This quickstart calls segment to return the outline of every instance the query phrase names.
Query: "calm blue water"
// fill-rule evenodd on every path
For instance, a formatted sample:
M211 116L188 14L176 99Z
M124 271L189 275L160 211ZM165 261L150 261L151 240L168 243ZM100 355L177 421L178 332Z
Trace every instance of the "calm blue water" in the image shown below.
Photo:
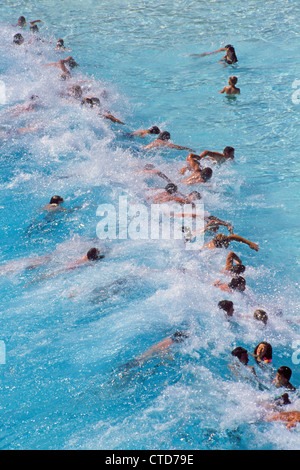
M0 58L1 85L6 95L0 106L1 157L0 172L1 256L0 338L6 349L5 363L1 365L1 408L0 447L6 449L299 449L299 427L290 433L281 423L265 423L262 402L270 401L281 393L270 385L278 366L287 365L293 369L291 381L299 390L299 303L299 170L298 159L300 103L295 98L300 72L297 62L299 47L299 4L291 0L238 2L208 1L73 1L44 1L1 2ZM96 233L98 205L106 203L118 204L119 196L127 196L131 203L145 202L146 187L162 183L135 172L146 163L154 163L187 193L178 173L186 160L187 151L163 150L145 152L142 147L153 139L128 139L125 133L154 125L170 132L173 142L189 147L199 153L206 149L220 151L227 145L235 147L236 161L213 167L213 180L201 190L206 211L233 223L236 233L259 244L259 253L239 243L231 246L246 265L246 294L224 294L212 285L216 279L228 280L221 272L228 251L186 251L181 243L163 241L99 240ZM273 345L273 362L268 374L255 367L266 388L259 387L254 380L240 380L230 373L231 349L241 345L251 352L262 339ZM80 83L85 95L99 96L107 110L126 123L125 127L103 119L62 96L68 86ZM163 354L157 354L138 368L119 368L179 328L189 331L189 338ZM57 68L44 66L65 56L53 50L60 36L79 65L68 82L59 81ZM62 264L83 256L94 245L106 250L106 258L94 266L56 274ZM18 29L11 26L22 13L28 20L41 19L40 36L44 41L32 42L28 27L23 32L25 45L12 46L12 37ZM234 44L239 61L233 68L218 63L222 53L203 57L189 55L215 50L229 43ZM42 106L34 112L13 116L12 108L25 102L32 93L42 98ZM47 215L39 210L56 194L63 195L68 212ZM241 95L231 100L219 94L231 75L237 75ZM217 302L229 297L235 304L234 319L229 322L219 313ZM33 270L24 269L31 263L23 260L52 253L50 263ZM252 319L255 308L264 308L270 317L265 327ZM300 409L300 400L295 392L290 409ZM18 133L21 127L33 132Z

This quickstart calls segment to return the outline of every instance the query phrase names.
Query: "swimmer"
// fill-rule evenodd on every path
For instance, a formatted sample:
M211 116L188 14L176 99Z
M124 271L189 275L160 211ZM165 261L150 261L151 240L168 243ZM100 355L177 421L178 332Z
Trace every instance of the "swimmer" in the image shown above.
M205 183L211 179L213 173L212 168L208 167L201 169L199 165L191 175L183 180L182 179L182 183L187 184L194 184Z
M66 95L74 98L79 100L80 98L81 100L83 92L80 85L73 85L71 88L70 87L66 93Z
M61 211L66 211L66 209L59 206L64 202L64 199L60 196L56 195L52 197L51 198L49 204L45 205L43 208L43 210L52 211L60 210Z
M153 164L146 164L143 170L139 170L138 172L146 173L156 175L164 179L169 183L171 183L171 181L165 174L158 170L156 170Z
M227 274L235 275L239 275L243 273L246 269L241 260L234 252L230 251L227 256L226 261L226 263L224 269L220 272L223 272Z
M237 77L233 76L231 76L228 81L229 86L222 88L224 89L218 92L221 94L225 93L228 95L233 95L240 94L240 89L235 86L238 80Z
M262 309L258 309L254 311L254 316L253 314L254 319L261 322L265 325L266 325L268 321L268 317L267 313L263 310Z
M18 20L17 24L11 25L14 26L18 26L23 28L24 27L27 25L26 20L24 16L20 16L18 19ZM30 21L29 23L30 25L34 25L36 23L41 23L41 20L33 20L35 21Z
M81 105L84 106L91 108L96 107L100 108L100 102L99 98L95 97L86 97L81 101ZM119 123L120 124L125 125L125 123L121 121L110 113L109 111L99 111L99 115L108 119L115 123Z
M154 141L144 147L144 149L150 149L158 147L166 147L181 150L188 150L192 152L194 152L194 150L181 146L170 143L169 141L171 137L169 132L165 131L162 131Z
M235 291L240 292L244 292L246 288L246 283L245 279L241 276L237 276L237 277L232 278L230 282L228 283L223 283L222 284L220 280L214 281L213 285L221 289L222 291L229 292L229 293Z
M280 411L282 412L277 412L269 414L265 419L265 420L269 422L274 421L279 421L284 423L289 430L292 428L296 427L297 423L300 423L300 411Z
M203 248L207 248L211 249L218 248L224 248L222 247L228 248L230 242L235 241L246 244L252 249L259 252L259 248L257 244L246 239L238 235L230 234L232 235L226 235L222 233L221 233L217 235L216 235L214 239L210 242L203 246Z
M159 353L163 352L169 349L173 344L178 343L182 343L185 339L189 337L185 332L181 331L177 331L171 336L166 338L152 347L143 354L135 359L127 363L120 368L127 370L133 367L137 366L139 367L150 358L155 355Z
M255 370L253 366L248 366L249 358L248 353L246 349L242 347L236 347L231 353L231 355L237 358L241 364L242 364L246 367L256 376L256 374Z
M178 173L183 174L188 170L195 170L199 164L199 160L207 157L217 163L222 163L226 161L234 158L234 148L229 146L224 148L223 153L205 150L199 155L194 154L190 153L187 158L188 166L183 167Z
M155 196L151 197L153 203L176 202L182 204L186 204L191 203L191 199L187 196L183 195L182 193L178 192L178 187L173 183L168 183L164 189L164 191ZM150 190L155 190L160 189L162 188L147 188Z
M234 47L230 44L227 45L217 50L211 52L207 52L200 54L200 56L205 56L218 53L219 52L226 51L226 53L223 57L219 62L225 61L227 64L231 64L230 65L235 63L238 62L238 59L237 59ZM193 55L198 55L199 56L199 54L195 54Z
M18 33L14 35L13 40L13 44L18 45L22 45L24 43L24 39L22 35L19 33Z
M272 383L277 388L283 387L291 391L295 391L296 389L289 381L291 377L292 373L292 371L289 367L285 366L282 366L277 369L277 373L275 378Z
M160 130L157 126L152 126L151 128L143 130L139 130L131 133L129 134L133 136L138 136L143 138L147 135L152 134L156 135L160 134L161 131Z
M234 312L234 306L232 301L228 300L222 300L218 302L218 305L219 309L225 311L226 315L230 317L232 317Z
M59 67L62 71L63 72L60 77L63 79L67 79L71 77L71 76L70 72L66 66L67 65L72 69L80 65L70 56L69 55L66 59L62 59L57 62L56 62L45 64L45 66L52 66Z
M57 42L55 49L55 51L64 51L68 50L68 51L71 49L66 48L64 44L64 40L62 39L58 39Z
M35 95L31 95L29 99L25 103L21 105L17 105L8 110L9 113L12 113L13 117L18 116L23 113L32 112L36 110L41 104L41 100L38 96L34 94Z
M254 351L253 356L257 364L260 365L266 363L271 363L272 361L272 347L270 343L263 341L262 341L255 347Z

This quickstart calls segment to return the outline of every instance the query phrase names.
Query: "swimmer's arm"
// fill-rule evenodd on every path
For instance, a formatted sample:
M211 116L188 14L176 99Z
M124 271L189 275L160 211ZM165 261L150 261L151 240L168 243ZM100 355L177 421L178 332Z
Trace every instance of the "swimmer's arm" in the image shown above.
M112 115L110 114L101 113L102 116L110 120L115 123L119 123L120 124L125 125L125 123L121 121Z
M149 130L141 130L133 132L129 135L136 136L145 137L148 133L149 135Z
M210 52L205 52L200 54L200 56L205 56L217 53L222 51L226 51L226 48L220 48L220 49Z
M239 242L247 244L250 248L256 251L259 251L259 246L255 243L248 240L240 236L236 235L229 235L228 238L230 240Z
M222 94L226 92L226 88L228 87L224 87L223 90L219 91L217 92L221 94Z
M187 161L190 165L193 170L198 169L199 167L199 163L198 161L200 157L199 155L192 153L190 153L187 158Z
M173 144L172 143L168 143L167 145L168 147L180 150L189 150L190 152L194 152L194 150L187 147L182 146Z
M206 150L200 154L198 158L200 159L205 158L207 157L217 161L224 157L224 155L218 152L215 152Z
M227 257L225 267L224 269L227 270L231 270L233 267L234 260L238 263L236 264L240 264L242 263L241 260L234 252L230 251Z
M29 25L33 25L37 23L41 23L43 21L39 20L36 20L28 22L31 24Z
M185 167L184 167L178 171L179 173L179 174L183 175L187 172L185 171L191 171L191 168L187 166Z

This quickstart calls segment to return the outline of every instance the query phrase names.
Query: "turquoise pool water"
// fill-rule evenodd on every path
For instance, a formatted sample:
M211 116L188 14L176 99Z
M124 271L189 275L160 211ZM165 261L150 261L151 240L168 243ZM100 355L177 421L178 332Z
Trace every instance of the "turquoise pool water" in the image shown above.
M263 402L269 402L281 393L270 384L279 366L288 365L293 371L291 382L296 388L290 408L300 410L299 390L299 175L298 154L300 105L298 95L300 73L297 58L299 47L299 5L292 0L236 2L208 1L84 1L45 1L38 3L30 1L0 3L1 19L0 43L2 100L0 106L1 158L0 172L1 256L0 338L2 347L1 380L1 449L299 449L299 427L289 432L283 424L265 422ZM103 203L117 206L120 196L126 196L131 204L145 202L146 187L161 185L161 181L136 172L147 163L155 164L187 194L178 171L184 164L188 152L169 149L145 151L143 147L152 137L129 139L126 133L156 125L171 132L172 142L192 148L198 153L207 150L222 151L225 146L235 147L235 161L213 167L213 179L200 190L205 210L232 223L236 233L260 245L258 253L239 243L231 246L246 265L246 293L225 294L212 285L216 279L228 280L219 270L224 266L227 250L186 250L183 243L149 240L99 240L97 236L97 208ZM251 351L263 339L273 345L273 364L265 373L249 358L264 386L251 379L238 379L229 369L232 348L240 345ZM104 104L125 126L106 120L62 95L70 84L81 84L85 95L99 96ZM151 358L140 367L121 367L179 329L188 331L190 338ZM58 68L44 66L66 56L53 50L57 39L62 37L78 65L69 81L58 80ZM28 27L22 33L26 41L21 47L12 46L12 36L20 30L12 26L22 14L29 20L41 19L40 36L44 41L33 42ZM107 252L105 258L95 265L60 273L62 264L82 256L94 244ZM234 44L239 62L234 66L219 64L222 54L200 57L192 55L214 50L229 43ZM47 215L39 210L57 193L64 197L68 212ZM13 114L12 107L24 103L34 93L42 99L42 106L33 113ZM232 99L218 93L233 74L237 76L242 95ZM216 305L223 298L230 298L236 307L233 320L226 320ZM265 327L252 319L256 308L267 310L270 319ZM51 254L50 262L35 269L26 269L34 257Z

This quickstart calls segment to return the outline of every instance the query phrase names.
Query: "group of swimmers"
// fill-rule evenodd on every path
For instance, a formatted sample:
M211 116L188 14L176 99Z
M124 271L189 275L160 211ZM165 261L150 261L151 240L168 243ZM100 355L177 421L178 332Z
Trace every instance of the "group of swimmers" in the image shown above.
M233 160L235 149L228 146L221 152L206 150L198 155L193 149L170 142L171 137L169 132L160 130L156 125L146 129L139 130L130 133L132 137L157 136L152 142L144 146L144 150L159 148L166 148L189 151L185 165L178 173L183 176L190 171L190 176L184 178L181 182L186 185L203 184L207 182L212 178L213 172L209 166L202 166L206 159L218 164ZM197 191L193 191L187 195L180 193L176 184L167 176L151 164L147 164L142 172L154 174L168 182L161 193L150 197L151 203L177 202L181 204L193 204L203 196ZM217 232L221 226L227 227L230 235L219 233L209 242L205 244L204 248L212 249L219 248L228 248L231 242L238 242L246 244L252 249L258 252L259 248L257 244L233 233L233 228L231 223L224 221L212 215L206 216L204 231ZM237 254L230 250L226 259L226 264L221 272L231 275L231 280L227 283L223 283L219 280L214 282L214 286L227 293L242 292L246 290L246 281L242 275L246 268ZM285 422L288 428L293 427L300 419L300 411L282 411L282 407L291 403L288 393L283 393L273 404L272 413L268 415L267 420L277 420ZM99 98L92 96L83 97L82 88L77 84L66 90L66 94L80 101L81 105L91 108L97 107L100 115L116 123L125 124L110 113L102 110ZM140 365L158 351L166 350L173 344L184 340L189 336L185 332L179 331L151 348L145 353L130 363L129 367ZM272 362L272 346L263 340L256 346L252 355L259 366ZM90 248L85 256L71 263L59 271L73 269L87 263L94 262L101 259L105 256L97 247ZM295 387L289 382L292 372L288 366L282 366L278 368L276 377L273 382L275 386L285 388L288 392L295 391ZM58 67L61 72L60 79L67 80L71 77L71 70L78 66L77 62L69 55L67 58L45 65ZM229 45L209 53L204 53L199 56L217 53L221 51L227 52L220 61L232 66L238 62L233 45ZM248 351L240 346L231 351L232 356L237 359L239 364L250 369L254 376L256 376L255 369L248 365L249 360ZM227 318L233 317L234 307L232 300L224 299L218 303L219 309L225 312ZM240 94L240 90L236 87L237 77L231 76L229 80L229 85L219 92L230 95ZM45 207L47 211L63 210L61 205L64 201L61 196L55 195ZM30 261L28 270L49 262L50 256L45 256ZM268 315L264 310L259 309L254 312L254 319L267 325ZM13 44L22 45L24 41L22 34L18 33L13 36ZM30 21L30 30L34 33L38 32L38 24L40 20ZM55 50L62 51L66 50L63 39L58 39ZM24 17L20 17L17 24L18 27L24 28L27 23ZM32 97L32 107L37 97Z

